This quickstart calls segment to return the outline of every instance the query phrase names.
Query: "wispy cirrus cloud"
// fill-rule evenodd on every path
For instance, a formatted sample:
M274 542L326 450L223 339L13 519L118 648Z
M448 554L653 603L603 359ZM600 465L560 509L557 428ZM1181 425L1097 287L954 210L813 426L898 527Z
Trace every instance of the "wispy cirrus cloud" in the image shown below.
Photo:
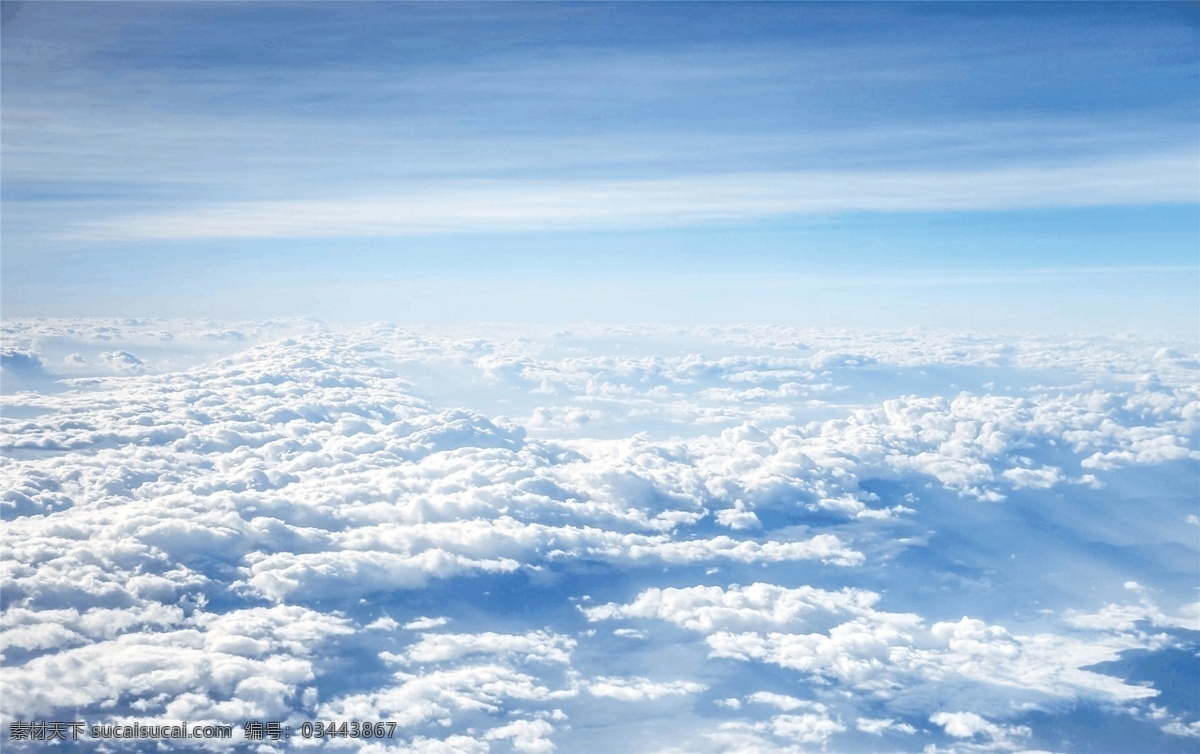
M119 216L79 223L54 236L57 240L99 242L293 238L378 237L449 233L678 227L725 221L743 221L812 213L950 211L1034 209L1193 202L1196 194L1193 156L1167 154L1101 163L1052 166L1026 166L968 171L833 171L714 174L681 178L596 181L473 181L433 184L423 191L321 200L242 201Z

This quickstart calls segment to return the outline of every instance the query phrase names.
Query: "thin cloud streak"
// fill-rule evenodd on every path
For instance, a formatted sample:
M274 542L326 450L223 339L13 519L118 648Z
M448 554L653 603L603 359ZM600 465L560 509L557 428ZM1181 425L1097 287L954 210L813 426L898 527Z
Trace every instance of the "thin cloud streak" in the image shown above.
M840 171L720 174L677 179L571 182L523 181L434 184L421 191L330 200L232 202L189 210L129 215L80 224L52 238L62 241L101 242L378 237L480 232L519 232L585 229L614 230L691 226L724 221L744 221L813 213L967 211L1146 205L1160 203L1195 203L1197 193L1196 164L1192 155L1162 155L1124 161L1084 165L939 172L860 172Z

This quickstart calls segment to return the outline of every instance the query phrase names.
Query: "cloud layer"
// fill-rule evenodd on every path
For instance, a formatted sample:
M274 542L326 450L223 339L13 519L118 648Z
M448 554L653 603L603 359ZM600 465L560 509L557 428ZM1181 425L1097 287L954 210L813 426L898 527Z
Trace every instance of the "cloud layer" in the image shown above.
M1166 678L1146 677L1138 658L1186 656L1196 644L1194 488L1200 403L1196 356L1186 345L1097 339L1004 341L970 334L820 332L770 328L573 328L550 332L433 332L383 325L344 331L311 321L260 323L24 320L6 322L5 393L3 435L4 721L62 719L240 724L246 721L380 720L397 723L389 751L640 751L963 750L1073 749L1051 721L1101 713L1166 751L1184 750L1196 728L1194 701ZM287 745L384 750L384 742L293 740Z

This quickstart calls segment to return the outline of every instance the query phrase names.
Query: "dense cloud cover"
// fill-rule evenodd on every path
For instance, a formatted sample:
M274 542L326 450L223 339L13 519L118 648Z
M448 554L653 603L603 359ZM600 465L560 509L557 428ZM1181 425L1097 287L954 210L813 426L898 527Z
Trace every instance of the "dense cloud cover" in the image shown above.
M771 328L576 327L559 331L426 331L387 325L341 330L310 320L226 324L209 322L12 320L3 325L3 722L47 720L235 725L233 741L162 742L162 749L243 747L242 723L257 720L290 724L293 738L260 747L437 752L1130 751L1189 751L1200 737L1197 695L1200 432L1200 367L1190 346L1137 340L811 331ZM305 721L395 721L391 741L300 738Z

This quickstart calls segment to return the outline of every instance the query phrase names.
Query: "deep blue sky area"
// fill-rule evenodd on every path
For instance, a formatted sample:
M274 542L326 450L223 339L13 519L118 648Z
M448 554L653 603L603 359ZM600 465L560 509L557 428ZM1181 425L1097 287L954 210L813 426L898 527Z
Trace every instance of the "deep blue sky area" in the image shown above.
M695 316L810 323L811 312L757 305L774 294L750 281L785 274L816 294L814 274L852 287L880 274L920 287L949 270L980 281L995 273L1072 269L1100 308L1075 307L1065 320L1034 307L1035 290L1012 285L1013 307L1032 316L962 325L1164 329L1191 336L1197 319L1200 76L1197 9L1184 3L302 3L3 3L3 310L5 314L301 313L295 291L320 291L329 316L388 318L393 301L406 301L404 316L429 320L534 318L507 305L514 282L556 296L564 278L592 287L592 301L631 276L660 300L693 301L680 277L745 278ZM1164 274L1155 314L1132 316L1130 290L1094 271L1126 267L1132 289ZM413 292L416 278L427 291L451 284L476 290L468 301L430 305ZM619 320L661 317L661 311L614 298L597 311ZM966 283L943 287L938 299L966 304L979 293ZM871 298L864 288L860 324L871 325ZM909 324L957 324L917 313ZM598 315L568 307L555 317Z

